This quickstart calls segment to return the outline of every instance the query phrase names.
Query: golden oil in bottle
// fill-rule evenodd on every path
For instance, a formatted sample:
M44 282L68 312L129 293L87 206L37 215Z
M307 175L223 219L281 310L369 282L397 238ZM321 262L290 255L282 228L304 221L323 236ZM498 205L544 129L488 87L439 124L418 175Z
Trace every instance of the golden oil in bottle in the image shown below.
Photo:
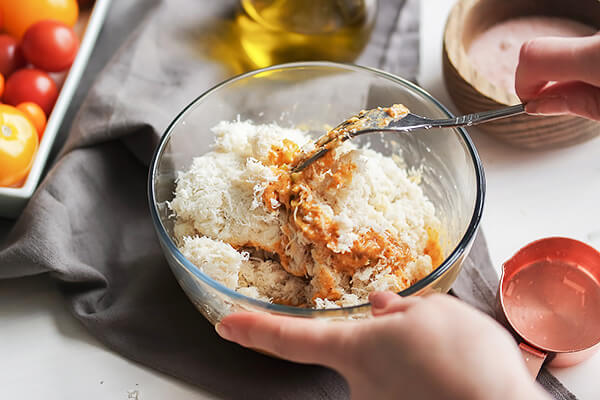
M327 60L345 62L353 61L366 45L373 27L376 11L376 0L241 0L242 10L236 17L235 24L240 47L253 68L259 68L285 62L305 60Z

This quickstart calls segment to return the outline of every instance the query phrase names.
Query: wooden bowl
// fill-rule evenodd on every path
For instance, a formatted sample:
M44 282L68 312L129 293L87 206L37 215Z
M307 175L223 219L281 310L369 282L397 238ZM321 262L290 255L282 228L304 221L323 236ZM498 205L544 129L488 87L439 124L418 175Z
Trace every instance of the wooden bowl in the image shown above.
M598 0L577 0L573 1L557 0L459 0L451 11L446 24L443 43L443 70L445 83L451 97L461 112L466 113L489 110L521 102L516 95L496 86L475 70L468 57L466 51L477 36L495 24L514 17L535 15L556 16L570 18L600 29L600 4ZM572 116L533 116L523 115L507 119L481 125L480 129L503 141L522 148L554 148L583 142L600 134L600 123Z

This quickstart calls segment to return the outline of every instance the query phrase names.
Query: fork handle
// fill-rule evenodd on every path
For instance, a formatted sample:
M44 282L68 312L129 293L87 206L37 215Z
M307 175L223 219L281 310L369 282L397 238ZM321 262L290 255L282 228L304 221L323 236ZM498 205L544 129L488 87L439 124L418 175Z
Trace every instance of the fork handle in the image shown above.
M455 127L470 126L507 117L525 113L525 103L494 110L475 113L465 115L452 119L435 120L431 121L432 127Z

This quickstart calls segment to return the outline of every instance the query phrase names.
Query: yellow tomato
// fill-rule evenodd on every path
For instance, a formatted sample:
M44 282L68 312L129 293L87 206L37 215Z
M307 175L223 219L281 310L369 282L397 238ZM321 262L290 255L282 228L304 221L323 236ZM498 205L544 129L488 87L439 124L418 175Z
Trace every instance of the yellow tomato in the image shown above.
M77 1L75 0L0 0L0 9L3 19L5 31L16 38L20 39L28 28L36 22L46 19L50 19L60 21L72 27L73 27L77 20L79 11Z
M39 140L41 141L45 128L47 120L44 112L42 108L37 104L33 102L24 102L17 105L16 108L23 112L33 124L37 131Z
M38 135L35 127L23 113L14 107L2 104L0 107L0 186L19 186L22 184L30 170L38 147Z

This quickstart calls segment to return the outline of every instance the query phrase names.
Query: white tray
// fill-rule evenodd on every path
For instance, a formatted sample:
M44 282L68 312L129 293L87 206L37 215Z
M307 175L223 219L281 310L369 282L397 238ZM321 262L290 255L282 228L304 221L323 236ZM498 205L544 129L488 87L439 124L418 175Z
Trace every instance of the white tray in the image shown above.
M81 77L84 71L109 8L110 0L96 0L91 11L82 11L75 30L81 25L80 47L73 63L66 76L55 105L48 119L47 124L30 172L22 187L16 188L0 187L0 217L14 218L18 216L34 192L39 182L49 154L57 135L65 113L71 101Z

